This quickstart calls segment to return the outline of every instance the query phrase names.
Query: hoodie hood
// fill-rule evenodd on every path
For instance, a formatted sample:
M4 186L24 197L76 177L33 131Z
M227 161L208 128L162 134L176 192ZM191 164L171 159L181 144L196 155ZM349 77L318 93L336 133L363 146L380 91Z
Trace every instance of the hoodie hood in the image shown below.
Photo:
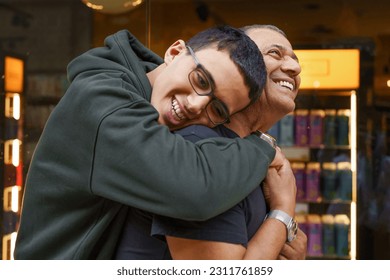
M70 62L67 69L69 82L72 82L80 73L94 72L102 70L107 71L120 71L126 74L126 75L133 84L138 85L143 98L150 100L151 88L150 84L147 79L142 79L139 77L144 77L148 72L154 69L159 65L163 63L163 59L147 48L127 30L122 30L107 37L104 42L104 47L95 48L88 51L76 58Z

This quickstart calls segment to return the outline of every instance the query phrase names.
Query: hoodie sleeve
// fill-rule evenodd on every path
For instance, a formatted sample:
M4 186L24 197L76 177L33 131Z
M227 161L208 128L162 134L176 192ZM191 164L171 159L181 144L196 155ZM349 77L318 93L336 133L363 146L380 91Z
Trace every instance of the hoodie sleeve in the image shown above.
M275 152L267 143L253 135L243 139L210 138L200 141L195 144L185 140L179 135L172 134L167 127L159 125L156 121L158 113L146 100L139 100L128 105L117 109L106 116L101 122L97 132L91 180L91 188L94 193L125 204L165 216L189 220L205 220L223 212L239 202L251 192L265 177L268 167L274 156Z

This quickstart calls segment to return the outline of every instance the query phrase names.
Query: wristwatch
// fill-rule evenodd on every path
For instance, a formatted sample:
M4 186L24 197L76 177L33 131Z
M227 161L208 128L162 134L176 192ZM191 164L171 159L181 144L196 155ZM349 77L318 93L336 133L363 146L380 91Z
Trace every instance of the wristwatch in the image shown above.
M276 143L276 139L270 135L266 133L261 132L260 130L257 130L253 133L256 135L260 138L267 142L268 143L274 148L276 148L277 144Z
M296 221L286 213L284 211L278 210L272 210L266 215L265 219L272 218L274 218L280 221L286 225L287 231L287 242L292 242L296 237L298 229L298 225Z

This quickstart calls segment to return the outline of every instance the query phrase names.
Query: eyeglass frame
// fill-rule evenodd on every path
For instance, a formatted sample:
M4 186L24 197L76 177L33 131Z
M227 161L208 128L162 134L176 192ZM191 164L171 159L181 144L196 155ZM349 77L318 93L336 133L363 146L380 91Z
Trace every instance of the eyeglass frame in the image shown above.
M191 86L197 95L202 96L211 96L212 100L207 104L205 109L208 117L211 122L215 125L220 125L226 123L230 123L230 115L228 107L225 103L215 96L214 92L215 88L215 84L213 79L212 77L206 69L199 61L195 53L190 46L186 46L194 60L196 67L196 68L191 71L188 75L188 79ZM198 71L201 70L202 74L205 76L209 83L211 89L209 93L198 93L195 86L192 84L190 76L194 71ZM219 122L214 122L210 116L210 115L207 109L209 105L213 103L213 102L217 102L224 111L224 115L226 115L226 117L223 121Z

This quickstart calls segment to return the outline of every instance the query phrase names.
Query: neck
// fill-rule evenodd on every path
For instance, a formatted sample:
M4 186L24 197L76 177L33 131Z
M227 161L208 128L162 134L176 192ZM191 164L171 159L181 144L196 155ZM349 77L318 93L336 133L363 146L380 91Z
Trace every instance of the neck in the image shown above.
M252 105L242 112L240 112L232 116L231 121L229 124L225 124L225 126L232 130L236 133L242 138L247 136L256 130L258 130L260 126L259 123L259 118L255 118L256 114L255 113L252 109Z
M154 83L154 82L156 79L166 66L165 62L146 74L152 87L153 87Z
M230 124L225 124L228 128L232 130L236 133L241 137L245 137L257 130L265 132L271 128L273 124L277 122L280 119L274 119L275 116L265 108L261 108L260 102L256 102L243 111L236 114L232 116Z

